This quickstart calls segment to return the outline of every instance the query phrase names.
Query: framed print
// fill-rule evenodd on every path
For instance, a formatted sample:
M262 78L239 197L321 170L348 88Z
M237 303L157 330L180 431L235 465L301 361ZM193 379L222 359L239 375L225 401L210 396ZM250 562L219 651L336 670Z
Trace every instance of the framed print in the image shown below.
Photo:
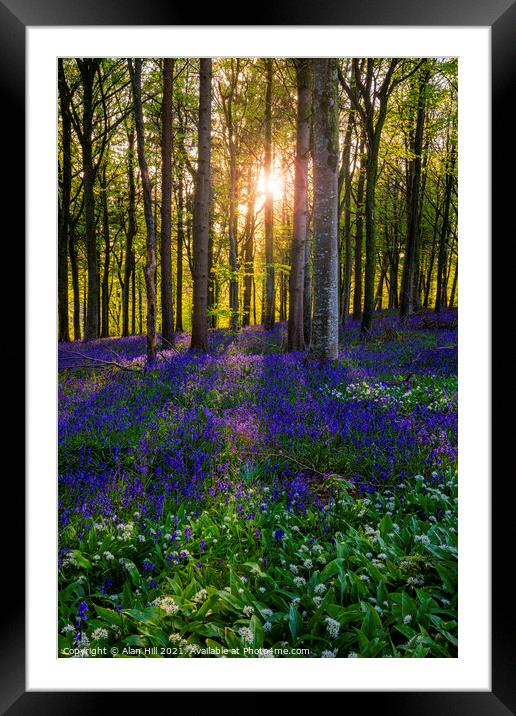
M491 480L491 237L499 235L509 190L499 179L508 88L513 79L514 7L510 3L408 7L397 1L366 8L277 7L260 24L226 25L209 10L205 25L190 25L188 14L154 3L125 5L122 18L115 4L30 3L1 0L2 82L10 111L6 133L13 150L9 201L21 201L22 147L26 146L27 477L25 494L13 495L9 510L26 515L26 610L22 608L23 569L18 555L5 587L18 595L6 617L2 647L2 707L6 712L92 710L109 691L346 691L346 697L374 700L394 713L507 713L515 708L513 627L504 599L511 486Z

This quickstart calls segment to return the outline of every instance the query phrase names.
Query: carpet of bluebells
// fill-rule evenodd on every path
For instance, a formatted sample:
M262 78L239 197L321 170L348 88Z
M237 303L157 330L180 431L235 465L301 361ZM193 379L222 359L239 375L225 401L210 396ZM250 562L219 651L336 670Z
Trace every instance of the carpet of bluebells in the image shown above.
M174 348L161 351L154 364L146 364L144 336L59 345L59 643L59 656L178 657L453 657L457 655L457 313L444 311L440 314L420 313L401 325L396 315L377 313L371 337L360 339L358 323L352 322L342 330L338 361L312 362L302 353L285 353L286 326L281 324L271 333L252 327L235 334L225 329L210 331L210 353L198 356L188 351L189 335L179 334Z

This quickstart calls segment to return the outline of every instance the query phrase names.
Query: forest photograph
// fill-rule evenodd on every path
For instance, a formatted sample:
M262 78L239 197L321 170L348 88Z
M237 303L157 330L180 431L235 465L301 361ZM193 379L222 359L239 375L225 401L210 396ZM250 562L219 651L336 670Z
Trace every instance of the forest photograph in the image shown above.
M458 654L458 62L456 57L145 57L62 57L57 61L57 405L57 657L67 658L456 658Z

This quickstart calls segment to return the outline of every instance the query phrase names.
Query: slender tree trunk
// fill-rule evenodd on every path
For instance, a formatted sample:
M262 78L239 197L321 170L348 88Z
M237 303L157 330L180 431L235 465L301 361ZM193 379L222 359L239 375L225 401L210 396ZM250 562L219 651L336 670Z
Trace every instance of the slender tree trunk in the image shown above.
M426 104L426 94L429 75L428 61L424 58L419 80L416 122L411 145L411 153L412 157L409 168L407 229L404 266L402 278L400 317L402 321L414 311L414 287L417 268L417 260L419 252L419 226L421 195L421 179L423 138Z
M86 334L87 322L87 282L85 279L83 282L83 335L85 336Z
M344 249L341 294L340 317L341 322L344 326L348 318L350 299L352 263L351 240L351 185L353 174L350 165L352 135L354 127L354 119L350 117L347 124L343 150L343 155L341 171L339 175L339 203L342 187L344 191L343 203L339 205L339 211L344 210L344 219L342 233L342 242ZM339 253L339 257L341 257L342 251L340 248Z
M265 254L266 270L265 293L265 308L264 329L271 330L275 327L275 283L273 247L273 211L274 193L272 183L273 166L272 157L272 83L273 61L269 57L266 61L266 76L265 127L265 201L264 212L265 234Z
M182 304L183 294L183 257L184 235L184 205L183 182L183 177L179 176L178 193L177 216L177 255L176 278L176 331L183 331L183 308Z
M102 196L102 222L104 243L105 247L103 272L102 279L101 310L101 337L109 337L109 281L110 259L110 239L109 216L107 197L107 187L106 170L104 166L102 174L101 186Z
M161 174L162 181L161 214L161 299L162 321L162 337L165 343L170 344L174 339L174 326L172 280L171 231L172 168L172 93L174 60L170 58L163 58L163 89L162 112L161 141L161 157L162 161Z
M309 220L308 195L308 172L310 149L310 125L311 121L313 60L308 58L300 58L295 61L298 103L297 108L297 128L294 191L294 224L291 253L290 293L288 328L288 351L304 351L305 345L303 311L305 260L305 245L307 240Z
M194 270L193 275L193 311L191 348L205 352L208 348L207 317L208 269L209 219L210 190L211 178L210 166L211 148L211 93L212 63L211 59L200 58L200 67L199 113L198 134L198 165L196 178L195 193L193 239Z
M338 136L337 68L335 59L314 59L314 287L314 308L310 354L315 359L336 359L338 355L338 166L339 145Z
M435 220L433 226L431 249L427 272L423 306L426 310L428 308L430 295L432 276L435 260L435 256L437 248L438 219L438 215L436 211Z
M444 298L446 290L445 274L446 266L446 257L447 239L449 231L449 217L454 176L454 170L456 158L456 147L453 139L450 144L448 159L446 167L444 206L441 234L439 244L437 275L437 285L435 307L435 313L440 312L442 305L446 305Z
M252 283L253 305L253 325L257 325L256 303L256 282L254 274L253 274L252 279Z
M380 275L376 291L375 300L375 307L378 311L382 309L383 299L383 291L387 270L387 264L384 257L382 260L381 269Z
M455 299L457 287L458 277L458 262L456 262L455 267L454 275L451 292L448 306L449 308L453 308L455 303Z
M312 264L311 260L312 250L312 243L310 229L310 220L307 226L304 255L304 279L303 302L303 323L304 343L306 347L310 345L312 329L312 308L313 304L312 297Z
M212 215L212 196L210 202L209 236L208 243L208 291L207 298L208 328L216 328L215 301L215 292L213 264L213 253L214 237Z
M252 291L254 283L254 268L253 263L255 222L254 215L255 197L256 199L255 183L251 175L251 165L248 171L247 183L248 187L248 200L247 204L245 237L243 262L244 266L244 284L243 307L243 317L242 322L243 326L249 326L250 322Z
M378 169L378 155L381 130L378 125L379 119L372 144L369 148L368 154L366 176L365 218L366 230L366 253L364 283L364 308L362 316L361 329L361 334L367 334L371 331L374 306L375 276L376 262L376 233L375 210L375 197Z
M146 224L146 252L145 277L147 304L146 328L147 332L147 356L149 361L153 360L156 354L157 343L156 328L156 254L155 250L156 238L155 226L152 203L152 189L146 160L143 113L141 97L141 81L142 59L135 59L133 64L132 60L128 60L133 92L135 121L139 165L142 182L144 203L144 212Z
M75 235L70 231L69 242L69 249L73 296L73 317L74 341L81 340L80 304L80 295L79 276L77 255L77 251L75 243Z
M68 299L68 256L71 183L72 179L71 172L71 136L72 127L68 103L68 91L63 66L63 60L59 57L58 64L59 98L60 102L62 131L62 154L61 187L59 209L58 242L58 340L67 342L70 340L69 331Z
M353 320L360 320L362 316L362 269L363 219L364 205L365 169L364 164L365 140L362 134L359 151L360 161L360 166L357 189L356 217L355 232L354 275L353 317Z
M138 279L138 312L139 334L143 334L143 302L142 287L141 272L139 272Z
M134 261L133 250L133 241L136 234L136 222L135 218L136 210L136 196L134 176L134 131L132 127L128 133L128 177L129 193L128 216L128 225L126 239L124 273L124 278L122 296L122 336L129 336L129 297L131 282L131 277L133 281L133 310L132 333L135 334L134 315L134 280L133 265Z
M135 256L134 249L131 253L131 281L132 301L131 324L131 334L134 335L136 334L136 275Z
M99 61L95 59L78 59L77 62L81 76L83 89L83 106L82 125L80 142L82 151L83 175L84 209L86 237L88 283L85 336L86 341L96 340L99 336L99 295L98 264L96 232L94 186L95 176L92 148L93 118L93 84Z

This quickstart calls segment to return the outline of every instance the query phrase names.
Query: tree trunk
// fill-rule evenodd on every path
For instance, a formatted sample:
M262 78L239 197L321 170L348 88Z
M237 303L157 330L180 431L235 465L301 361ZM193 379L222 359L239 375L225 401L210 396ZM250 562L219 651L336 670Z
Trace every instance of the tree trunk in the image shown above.
M77 59L77 63L81 75L83 90L83 107L81 136L80 140L82 153L83 171L84 210L86 239L88 282L85 336L86 341L96 340L99 336L99 290L94 190L95 172L93 162L92 143L93 121L93 84L99 61L95 59Z
M337 77L336 59L314 59L314 289L314 308L310 354L315 359L336 359L338 355L338 204L338 109L336 83Z
M135 334L134 315L134 280L133 265L134 261L133 250L133 241L136 234L136 223L135 219L136 207L136 196L134 176L134 132L132 127L128 133L128 176L129 192L128 215L128 225L126 239L124 273L124 277L122 297L122 336L129 336L129 296L131 281L133 282L133 310L132 333Z
M58 240L58 340L66 342L70 341L69 330L68 301L68 258L70 202L71 186L71 134L72 128L68 102L68 91L63 66L63 60L59 57L58 64L59 98L60 102L62 131L62 145L61 186L59 209Z
M137 142L138 158L142 182L144 203L144 212L146 224L146 250L145 279L147 303L146 329L147 337L147 356L149 361L153 360L156 354L157 341L156 330L156 257L155 248L156 240L152 201L152 188L148 170L145 151L144 123L141 96L141 81L142 59L135 59L133 64L132 60L128 60L133 92L135 121Z
M210 166L211 148L211 91L212 61L208 58L200 58L200 67L199 112L198 135L198 164L195 188L194 221L193 232L193 310L191 348L205 352L208 348L207 317L208 269L209 219L210 190L211 178Z
M170 58L163 58L163 90L161 135L162 183L161 190L162 194L161 201L161 297L162 323L162 337L167 345L174 342L174 323L172 291L171 225L172 171L172 92L174 60Z
M134 335L136 334L136 275L135 256L134 249L131 253L131 280L132 288L131 286L132 298L131 327L131 334Z
M339 176L339 202L342 188L344 192L342 207L344 214L342 241L344 248L344 263L342 275L341 298L341 305L340 310L341 322L344 326L348 318L350 300L351 282L352 262L351 239L351 185L353 174L350 165L352 135L354 126L353 114L348 120L344 142L341 172ZM342 187L340 184L340 176L342 176ZM339 250L339 258L341 255L341 250Z
M375 276L376 262L376 233L375 210L375 197L378 167L378 156L380 135L381 131L375 131L374 139L368 151L366 178L365 214L366 234L366 255L364 281L364 307L361 325L361 334L368 334L372 326L372 317L374 309Z
M80 294L79 275L77 255L77 251L75 243L75 235L70 231L69 242L69 249L73 296L73 317L74 341L81 340L80 304Z
M264 329L271 330L275 327L275 283L273 247L273 211L274 193L272 183L273 166L272 157L272 74L273 68L272 59L268 58L266 62L266 94L264 123L265 127L265 197L264 213L265 233L265 256L266 270L265 293L265 306Z
M243 258L244 272L243 316L242 321L243 326L250 326L251 305L254 271L253 261L255 221L254 211L256 194L256 184L251 175L251 165L249 165L247 180L248 192L248 196L246 218L246 225L244 235L244 254Z
M177 221L177 255L176 278L176 331L183 331L183 323L182 319L183 315L182 305L183 291L183 256L184 234L184 205L183 182L183 177L179 176L178 188Z
M400 317L402 321L414 311L414 288L417 269L417 260L419 252L419 226L421 195L421 180L423 137L425 118L427 85L429 76L428 60L424 59L422 65L419 80L416 123L411 144L411 158L409 168L409 180L407 188L408 195L407 210L407 227L404 268L403 268L400 313Z
M443 217L439 245L437 275L437 285L435 307L435 312L439 313L443 304L446 305L446 301L443 300L446 290L445 274L446 268L446 257L447 239L449 231L449 217L452 191L454 179L454 170L456 158L456 148L454 140L451 140L446 167L444 206Z
M363 224L365 173L364 161L365 143L363 134L359 150L360 166L357 189L356 216L355 234L354 271L353 320L360 320L362 316L362 262Z
M311 341L312 325L312 265L311 261L312 245L310 230L310 220L307 226L304 254L304 279L303 302L303 329L305 346L309 346Z
M449 308L453 308L455 303L455 299L457 287L458 275L458 261L455 265L454 277L453 280L451 292L448 306Z
M294 192L294 223L291 252L290 293L288 328L288 351L304 351L305 345L303 318L304 277L305 261L305 245L307 240L309 220L308 195L308 172L310 148L310 129L312 105L312 86L313 60L306 58L299 58L294 61L295 65L298 101L297 106L297 126Z
M105 247L103 272L102 279L101 308L101 337L109 337L109 281L110 259L110 239L109 216L107 197L107 187L106 170L104 166L102 173L101 185L102 197L102 222L104 243Z

